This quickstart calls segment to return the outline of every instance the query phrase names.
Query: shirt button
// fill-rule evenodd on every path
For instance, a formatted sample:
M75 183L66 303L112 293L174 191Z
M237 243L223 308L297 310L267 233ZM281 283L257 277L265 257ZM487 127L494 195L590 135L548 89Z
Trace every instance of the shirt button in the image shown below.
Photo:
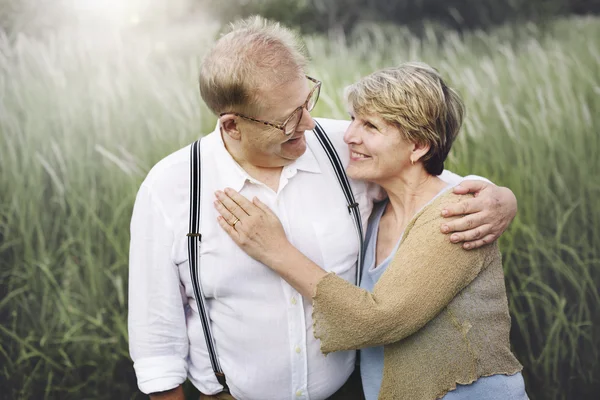
M291 298L291 303L292 305L296 305L297 303L296 298L294 297Z
M300 354L299 353L301 352L301 348L298 346L297 345L295 349L296 353Z
M302 396L303 392L300 390L299 389L296 393L297 398L298 397Z

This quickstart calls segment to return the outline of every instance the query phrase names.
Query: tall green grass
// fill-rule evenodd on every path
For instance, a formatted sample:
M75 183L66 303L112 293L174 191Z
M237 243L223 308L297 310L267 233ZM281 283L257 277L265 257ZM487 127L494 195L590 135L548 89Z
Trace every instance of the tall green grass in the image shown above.
M196 81L199 59L210 39L173 49L169 42L157 44L112 34L95 39L60 34L41 40L19 37L13 41L0 37L0 399L122 399L139 397L127 349L126 300L129 221L135 193L146 172L159 159L213 129L216 120L199 100ZM600 19L573 19L556 21L541 29L532 25L501 28L491 33L458 34L431 29L421 40L398 28L364 26L354 37L306 37L313 60L310 73L325 82L315 116L346 118L341 95L344 86L375 69L411 60L422 60L436 67L464 96L469 114L449 161L449 167L459 173L478 173L512 189L519 199L519 214L501 240L513 321L512 343L522 364L531 399L594 399L600 389L600 165Z

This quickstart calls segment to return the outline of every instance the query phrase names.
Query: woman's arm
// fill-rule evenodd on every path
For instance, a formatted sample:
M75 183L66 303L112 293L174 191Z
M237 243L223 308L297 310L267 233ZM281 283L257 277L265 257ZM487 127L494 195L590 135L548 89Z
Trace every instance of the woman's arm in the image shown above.
M288 241L286 246L281 248L281 251L277 253L277 257L267 261L267 265L285 280L303 296L310 299L314 296L317 285L328 273L316 264L297 249Z
M420 213L406 229L404 239L395 258L375 286L373 293L363 290L332 274L328 274L305 257L289 244L279 221L268 207L255 198L252 203L234 191L217 192L218 202L214 203L221 214L219 222L237 244L253 257L270 267L305 296L313 296L315 336L321 339L323 353L374 346L396 342L414 333L432 319L465 287L475 278L482 268L498 255L496 245L468 251L450 242L448 236L438 231L442 218L439 214L440 207L449 206L458 202L462 196L452 194L443 196Z
M399 341L413 334L438 315L462 289L466 287L495 257L499 257L495 244L471 251L464 250L461 246L450 242L447 236L438 231L442 217L438 215L439 205L448 205L458 201L461 196L451 195L444 196L427 208L406 228L405 235L398 252L375 286L372 293L362 290L332 274L328 275L318 283L313 303L315 337L321 339L323 353L335 351L382 345Z
M308 298L312 298L316 285L327 273L303 254L288 241L283 228L278 218L266 205L256 198L251 202L238 193L230 189L225 189L225 192L215 192L218 200L214 203L216 208L221 215L218 219L220 226L226 231L236 244L252 257L266 265L276 272L301 294Z

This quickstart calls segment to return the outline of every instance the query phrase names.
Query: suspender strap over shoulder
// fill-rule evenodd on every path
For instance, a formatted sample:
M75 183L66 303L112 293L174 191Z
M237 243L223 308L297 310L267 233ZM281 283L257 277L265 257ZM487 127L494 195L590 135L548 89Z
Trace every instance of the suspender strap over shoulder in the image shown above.
M201 192L201 149L200 145L201 139L192 144L190 158L190 215L188 239L188 256L191 280L201 321L211 365L218 382L223 386L225 392L229 392L225 377L220 364L213 336L205 302L205 298L200 280L199 264L200 258L200 248L202 241L202 236L200 232L201 212L200 206ZM355 228L359 241L359 247L356 274L356 284L359 285L363 266L363 249L364 241L362 224L359 205L356 201L342 163L334 147L322 127L315 120L316 126L314 131L319 142L325 151L332 166L345 197L348 210L354 221Z
M364 240L362 223L359 205L356 201L343 165L331 141L319 123L315 120L315 127L314 131L319 142L325 151L335 172L337 178L346 199L348 209L353 218L357 235L359 240L359 249L356 273L356 285L358 286L360 282L364 259L363 252Z
M200 276L198 266L200 258L200 249L202 237L200 231L201 214L200 210L201 188L201 148L200 146L201 138L192 144L190 158L190 215L188 239L188 256L191 280L201 321L208 352L212 368L218 381L223 387L225 391L229 391L224 374L221 367L217 353L205 302L205 298L200 281Z

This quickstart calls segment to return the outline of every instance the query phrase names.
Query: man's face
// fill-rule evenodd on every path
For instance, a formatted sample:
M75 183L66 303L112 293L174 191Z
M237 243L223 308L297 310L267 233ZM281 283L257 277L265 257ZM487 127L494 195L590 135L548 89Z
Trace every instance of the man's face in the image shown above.
M241 135L240 142L243 158L254 166L270 168L288 165L305 153L307 147L304 131L314 129L315 124L308 111L303 107L302 117L294 133L287 136L280 130L256 122L238 119L238 124ZM263 98L264 106L261 115L253 116L255 118L279 124L283 123L297 108L306 102L311 88L308 80L304 77L299 77L289 83L265 92Z

